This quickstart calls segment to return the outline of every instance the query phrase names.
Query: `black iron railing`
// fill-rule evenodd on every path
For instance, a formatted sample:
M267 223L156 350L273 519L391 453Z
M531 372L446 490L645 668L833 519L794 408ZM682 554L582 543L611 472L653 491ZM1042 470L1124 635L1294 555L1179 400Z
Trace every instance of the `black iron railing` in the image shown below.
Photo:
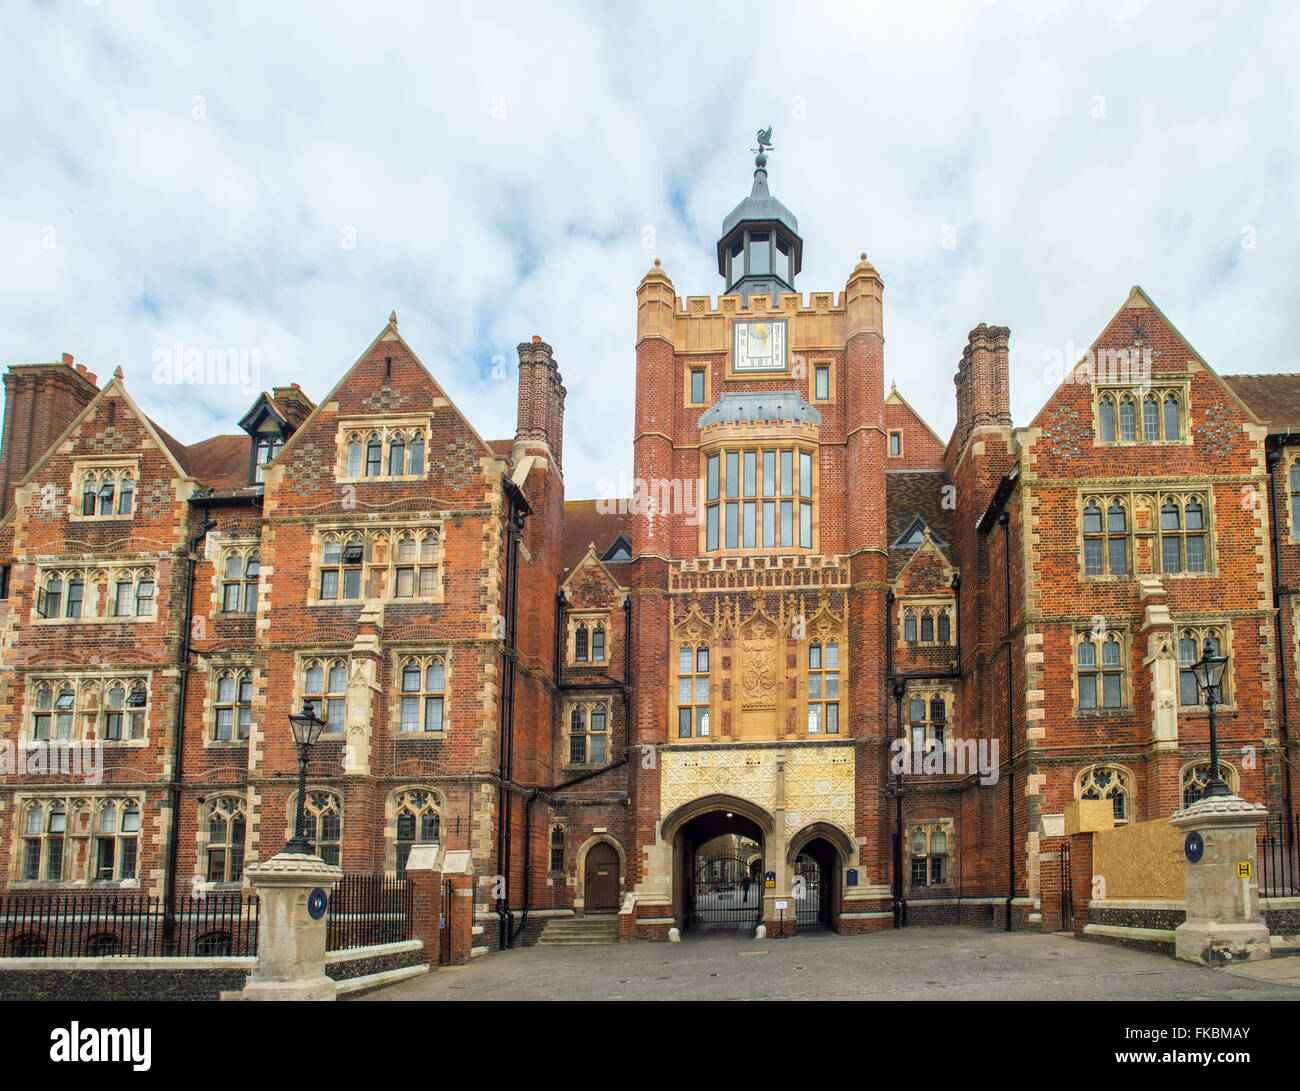
M1259 892L1261 897L1300 897L1300 813L1287 816L1270 816L1266 821L1257 844L1259 864Z
M143 894L97 893L22 893L0 895L0 957L212 957L257 955L259 898L235 893L178 898L172 914L165 913L163 898Z
M327 913L327 952L408 940L410 936L409 890L406 880L382 876L345 875L330 892Z

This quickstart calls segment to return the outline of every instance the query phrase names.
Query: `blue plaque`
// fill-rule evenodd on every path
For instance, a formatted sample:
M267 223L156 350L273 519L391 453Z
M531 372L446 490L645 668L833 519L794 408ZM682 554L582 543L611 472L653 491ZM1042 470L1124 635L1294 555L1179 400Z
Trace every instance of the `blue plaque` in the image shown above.
M850 887L854 887L858 885L858 869L854 868L849 868L846 873L846 885Z
M325 891L320 888L315 888L309 893L307 906L309 914L313 920L319 920L326 912L328 901Z
M1204 842L1202 836L1197 832L1193 831L1186 835L1184 848L1187 859L1192 863L1197 863L1201 860L1204 850Z

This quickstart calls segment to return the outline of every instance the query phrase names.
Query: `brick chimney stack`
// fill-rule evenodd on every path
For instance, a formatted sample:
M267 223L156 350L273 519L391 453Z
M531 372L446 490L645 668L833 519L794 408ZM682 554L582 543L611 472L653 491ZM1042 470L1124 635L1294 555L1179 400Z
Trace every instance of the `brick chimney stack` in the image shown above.
M13 505L16 486L98 392L95 376L82 365L75 365L72 354L64 353L59 362L11 366L4 374L5 401L0 436L0 514L7 513Z
M566 391L550 346L534 335L531 342L518 344L519 378L516 447L540 445L548 449L557 465L562 465L562 442Z
M1010 427L1008 360L1009 327L989 327L982 323L971 331L954 379L957 398L957 421L955 435L958 450L962 449L973 430L983 427Z

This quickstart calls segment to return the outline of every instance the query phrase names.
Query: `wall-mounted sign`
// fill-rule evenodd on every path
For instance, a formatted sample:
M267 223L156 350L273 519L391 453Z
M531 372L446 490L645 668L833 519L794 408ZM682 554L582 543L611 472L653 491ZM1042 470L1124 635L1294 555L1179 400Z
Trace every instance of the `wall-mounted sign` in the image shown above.
M854 868L849 868L846 873L846 885L850 887L854 887L858 885L858 869Z
M1204 842L1202 836L1197 832L1193 831L1186 834L1184 847L1186 857L1190 863L1196 863L1201 860L1204 850Z
M328 901L325 891L320 888L315 888L309 893L307 904L308 912L312 919L319 920L326 912Z
M786 900L777 900L775 903L775 908L779 911L787 909L788 903Z
M775 871L769 871L765 873L764 885L766 889L775 889Z
M1237 874L1239 878L1247 879L1251 877L1251 862L1247 861L1242 861L1237 863Z

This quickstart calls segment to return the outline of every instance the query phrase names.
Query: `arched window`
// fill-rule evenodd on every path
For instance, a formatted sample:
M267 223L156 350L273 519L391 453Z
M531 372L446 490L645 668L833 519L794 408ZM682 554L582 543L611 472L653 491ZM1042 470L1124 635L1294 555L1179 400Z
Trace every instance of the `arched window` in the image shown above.
M96 831L94 847L94 880L100 881L135 879L137 855L137 843L140 826L140 814L138 804L133 800L106 800L100 805L96 819Z
M305 834L314 854L322 858L325 863L338 866L340 854L342 805L338 796L332 792L308 789L304 808ZM290 799L290 821L291 837L296 815L296 797Z
M213 738L217 741L245 741L249 738L253 684L251 671L228 669L217 672L214 705Z
M904 612L904 639L906 643L913 644L917 642L917 622L915 613L910 609Z
M1121 441L1136 441L1136 420L1134 399L1130 396L1124 394L1120 399L1119 407L1120 435Z
M405 471L405 463L406 447L404 438L398 434L390 440L389 449L389 476L402 476Z
M587 760L586 709L582 706L575 706L572 710L570 716L570 731L569 762L573 764L585 764Z
M121 477L117 508L117 515L130 515L133 509L134 481L130 474L124 472Z
M48 741L51 736L53 698L53 687L47 683L41 683L35 689L33 697L33 714L31 736L33 740Z
M934 639L934 621L932 613L928 610L924 610L921 615L920 636L921 643L933 643Z
M136 582L135 599L135 615L143 617L152 616L154 612L154 601L155 585L152 571L147 570L138 573Z
M710 677L710 652L708 644L691 645L681 644L678 655L678 738L709 737Z
M409 456L409 475L418 476L424 474L424 464L425 444L423 432L415 432L412 438Z
M1113 398L1106 394L1100 400L1098 410L1100 441L1104 443L1111 443L1115 442L1116 435L1115 406Z
M134 584L133 575L129 572L122 572L116 578L114 586L114 600L112 614L116 617L132 616L134 602Z
M361 476L363 447L359 437L354 435L349 438L346 449L346 457L345 476L349 478L357 478Z
M207 881L218 883L234 883L242 880L246 824L244 798L236 796L221 796L209 805L208 816L207 865L206 874Z
M602 764L607 760L608 716L607 706L602 702L589 705L577 705L571 710L569 720L569 763L574 764Z
M838 643L833 639L828 639L824 646L817 639L810 642L808 657L808 708L807 721L809 734L839 734L838 702L840 685Z
M914 693L909 700L908 717L911 748L913 757L927 753L931 747L942 749L945 742L947 719L947 696L941 693Z
M260 554L256 549L245 555L241 550L231 550L226 555L223 567L222 608L224 612L235 612L252 613L256 612L258 578L260 570Z
M311 702L317 716L326 721L324 731L328 733L339 733L344 730L346 715L346 694L348 679L348 669L346 661L339 659L327 660L311 659L304 664L303 677L303 696Z
M46 578L42 593L38 595L37 614L43 618L60 618L63 604L63 578L61 573L52 573Z
M406 876L406 865L414 844L437 844L440 839L440 815L437 798L432 791L422 789L409 789L398 793L395 802L395 868L398 879Z
M408 658L402 664L400 682L401 690L399 731L404 732L441 732L444 728L444 712L446 677L445 663L440 656L425 658Z
M93 475L87 474L83 483L82 502L82 516L91 516L95 514L98 491L98 479Z
M1177 395L1170 393L1165 397L1163 409L1164 413L1164 440L1171 442L1181 439L1181 423L1180 402Z
M1147 394L1143 401L1143 423L1144 441L1149 442L1157 442L1160 437L1160 412L1157 398L1152 394Z
M1116 823L1128 822L1131 809L1131 779L1126 771L1116 766L1094 766L1082 771L1076 779L1075 798L1082 800L1111 799L1113 806L1113 812Z
M1224 655L1225 629L1212 626L1203 628L1189 628L1182 630L1179 636L1178 649L1180 680L1180 705L1184 707L1198 707L1205 704L1205 696L1198 685L1192 667L1202 658L1207 640L1211 653L1217 656ZM1215 695L1215 704L1231 703L1230 673L1232 668L1232 661L1230 656Z
M1183 769L1181 779L1183 807L1189 807L1204 797L1206 788L1211 778L1211 764L1207 761L1192 764ZM1238 792L1236 771L1228 762L1219 761L1219 776L1229 787L1234 795Z
M574 661L578 663L584 663L588 661L589 646L589 635L587 626L585 622L579 622L576 627L574 637Z
M84 587L82 575L77 572L69 573L67 585L67 597L64 612L64 616L71 619L76 619L81 617L83 605Z
M322 540L319 585L319 600L352 600L360 598L364 544L360 535L350 535L345 540L334 534L326 534Z
M1161 509L1161 547L1162 571L1166 573L1202 573L1206 571L1206 530L1205 510L1199 497L1193 496L1184 500L1173 496L1166 496Z
M911 871L912 886L942 885L948 882L949 836L944 826L940 824L913 826L909 839L912 864Z
M26 881L62 881L64 876L65 844L67 829L67 815L64 800L54 798L44 806L39 801L30 803L24 815L22 828L24 836L22 878Z
M591 638L591 662L596 663L603 663L605 659L605 629L602 623L593 623Z
M553 873L564 872L565 833L562 826L557 824L551 828L549 843L550 854L549 859L549 871Z
M950 643L951 639L951 620L949 611L944 610L939 613L938 620L938 642L942 645L946 645Z
M378 476L382 473L383 461L382 442L378 434L372 434L367 441L366 452L366 477Z
M98 516L111 516L113 512L113 505L115 489L113 476L107 472L101 479L99 485L99 495Z
M1092 633L1084 633L1079 640L1076 653L1076 666L1079 710L1119 708L1123 705L1124 679L1123 645L1118 633L1110 632L1096 640Z

